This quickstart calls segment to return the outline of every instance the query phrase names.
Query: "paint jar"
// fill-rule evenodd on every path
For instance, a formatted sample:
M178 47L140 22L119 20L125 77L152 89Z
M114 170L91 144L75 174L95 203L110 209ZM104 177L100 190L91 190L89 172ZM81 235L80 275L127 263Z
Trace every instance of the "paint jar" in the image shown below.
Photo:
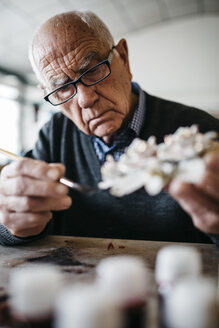
M36 265L14 269L11 273L9 279L9 296L10 298L9 303L11 316L15 327L39 327L48 328L52 327L54 304L55 298L63 285L63 278L58 268L48 265Z
M190 327L195 328L219 328L219 303L217 297L217 289L216 282L209 278L200 276L195 278L186 278L181 280L175 285L168 298L166 304L165 311L165 315L167 323L170 328L186 328Z
M93 285L78 284L65 290L57 297L55 309L55 321L54 328L120 328L122 324L122 318L121 314L116 307L112 301L109 294L104 293L98 289Z
M185 277L196 277L201 274L202 268L202 263L200 254L194 247L177 245L171 245L162 248L157 255L155 269L155 279L157 284L159 301L159 315L160 327L164 328L168 327L166 323L165 316L165 303L170 293L176 282Z
M149 292L149 279L148 270L142 258L134 256L114 256L103 259L96 267L96 284L100 289L112 294L115 303L123 314L124 318L123 328L142 328L147 326L147 303Z

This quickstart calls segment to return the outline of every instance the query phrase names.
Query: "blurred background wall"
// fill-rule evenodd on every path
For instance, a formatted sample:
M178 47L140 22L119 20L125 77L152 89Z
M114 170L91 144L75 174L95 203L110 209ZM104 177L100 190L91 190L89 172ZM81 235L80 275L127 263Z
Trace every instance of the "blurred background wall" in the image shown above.
M219 16L204 15L197 17L188 17L159 25L149 29L144 29L138 33L127 36L130 52L130 58L134 79L140 83L147 91L159 96L178 101L191 105L199 107L217 114L219 107Z
M36 28L52 15L71 10L92 10L103 19L111 31L117 43L124 36L128 42L131 69L133 74L133 80L137 81L146 91L155 95L204 109L214 115L219 117L219 0L213 0L79 0L40 0L36 1L24 0L0 0L0 142L0 147L22 154L33 146L40 128L50 117L55 110L48 103L44 103L42 91L37 88L37 81L31 70L27 54L29 42ZM4 163L5 159L0 156L0 163Z

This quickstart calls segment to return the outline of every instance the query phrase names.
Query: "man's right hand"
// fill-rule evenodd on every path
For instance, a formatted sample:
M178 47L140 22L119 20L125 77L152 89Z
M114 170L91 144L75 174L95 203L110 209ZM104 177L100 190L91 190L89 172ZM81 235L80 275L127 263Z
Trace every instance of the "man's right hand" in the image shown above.
M68 195L68 188L57 181L64 175L65 167L61 164L49 164L42 161L24 158L13 162L2 169L0 180L0 223L6 227L13 235L20 237L26 237L36 235L42 232L51 218L52 218L51 210L65 210L71 206L71 199Z

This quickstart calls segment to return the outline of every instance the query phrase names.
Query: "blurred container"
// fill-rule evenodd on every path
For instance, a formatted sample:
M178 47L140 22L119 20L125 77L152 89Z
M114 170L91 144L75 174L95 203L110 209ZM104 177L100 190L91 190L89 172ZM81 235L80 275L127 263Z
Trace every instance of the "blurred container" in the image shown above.
M142 259L134 256L116 256L103 259L98 265L96 269L97 275L96 283L98 287L107 292L112 293L116 305L120 308L124 315L124 328L139 328L146 327L146 316L147 302L149 295L149 284L148 271L144 262Z
M62 292L57 298L55 310L55 328L120 328L122 325L122 320L121 313L112 301L108 293L105 293L90 285L85 285L79 284L68 289Z
M215 282L209 278L203 277L191 278L183 279L176 284L169 296L166 303L165 311L165 315L167 323L170 328L219 328L219 306L217 298L217 287Z
M188 246L171 245L162 248L157 254L155 270L155 278L157 285L158 289L160 314L160 327L165 328L167 327L165 316L165 303L168 296L175 284L181 279L185 277L195 277L199 276L202 270L202 266L201 255L195 248Z
M39 265L37 266L32 266L15 269L10 273L9 281L10 311L15 326L24 327L52 327L52 321L55 298L63 284L61 272L55 267L48 265Z

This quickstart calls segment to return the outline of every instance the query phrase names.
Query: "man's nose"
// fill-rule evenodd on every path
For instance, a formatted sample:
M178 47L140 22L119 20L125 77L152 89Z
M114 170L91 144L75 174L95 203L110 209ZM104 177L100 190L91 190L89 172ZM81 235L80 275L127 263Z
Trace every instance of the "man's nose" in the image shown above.
M77 86L77 93L78 105L82 108L88 108L92 107L99 97L97 93L96 92L96 87L95 85L91 86L85 86L81 83L80 82Z

